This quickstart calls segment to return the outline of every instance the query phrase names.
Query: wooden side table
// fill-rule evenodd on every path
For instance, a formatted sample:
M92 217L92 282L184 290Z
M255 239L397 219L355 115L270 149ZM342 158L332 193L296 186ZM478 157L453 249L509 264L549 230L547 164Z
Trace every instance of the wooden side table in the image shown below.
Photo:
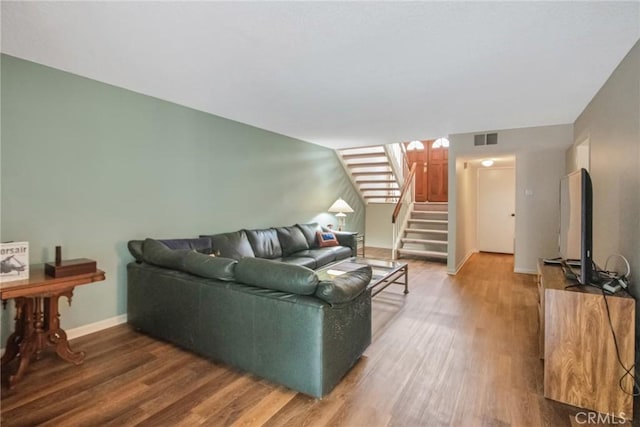
M16 307L15 330L9 337L0 364L3 367L15 359L19 359L18 370L9 377L9 387L13 388L23 377L33 357L39 358L42 351L51 346L55 347L56 353L64 360L78 365L82 363L85 357L85 352L73 352L69 345L66 333L60 326L60 314L58 310L58 301L60 297L66 296L70 305L73 293L73 289L77 286L88 284L105 279L105 273L101 270L91 273L81 274L59 278L48 277L44 273L44 264L30 266L30 279L4 283L0 283L0 298L5 306L8 299L14 299Z

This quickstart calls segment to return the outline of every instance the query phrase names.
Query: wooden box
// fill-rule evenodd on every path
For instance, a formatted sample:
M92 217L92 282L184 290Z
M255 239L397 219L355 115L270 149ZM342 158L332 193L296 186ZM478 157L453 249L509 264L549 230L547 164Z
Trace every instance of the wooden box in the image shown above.
M80 258L80 259L64 260L57 264L55 262L45 263L45 274L52 277L64 277L82 274L92 273L96 272L97 268L96 261L84 258Z

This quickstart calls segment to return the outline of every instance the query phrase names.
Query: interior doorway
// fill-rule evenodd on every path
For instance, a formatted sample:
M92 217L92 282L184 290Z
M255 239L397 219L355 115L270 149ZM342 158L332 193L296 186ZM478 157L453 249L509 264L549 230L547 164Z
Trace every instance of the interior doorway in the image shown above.
M448 149L449 143L445 138L441 138L434 141L430 141L428 145L427 175L427 181L428 185L427 196L428 201L433 202L448 202Z
M407 160L410 167L415 163L416 165L414 195L414 200L417 202L427 202L427 190L428 186L427 177L427 160L428 152L425 146L425 142L428 143L428 141L419 141L415 140L405 144Z
M448 202L448 150L449 142L444 138L440 138L436 140L412 141L405 144L407 159L409 165L416 164L415 185L414 201L418 202Z
M583 168L589 171L590 167L590 138L586 138L586 139L577 144L575 148L575 171Z
M477 246L479 251L513 254L515 249L515 167L478 167L477 186Z

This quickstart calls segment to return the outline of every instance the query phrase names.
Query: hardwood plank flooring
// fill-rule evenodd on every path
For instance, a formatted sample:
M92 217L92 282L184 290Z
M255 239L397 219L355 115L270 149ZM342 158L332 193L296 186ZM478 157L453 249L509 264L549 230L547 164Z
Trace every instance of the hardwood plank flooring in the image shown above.
M373 299L373 342L360 360L332 392L321 400L314 399L136 332L125 324L73 340L71 346L88 352L84 364L77 366L65 363L49 352L33 363L23 381L13 390L6 389L7 369L2 371L1 426L49 425L54 426L177 426L257 426L575 426L578 409L543 398L543 366L537 355L536 285L534 276L513 273L513 256L481 253L473 256L457 276L447 276L445 264L409 258L410 293L404 296L401 286L391 286ZM388 258L389 251L367 247L368 257Z

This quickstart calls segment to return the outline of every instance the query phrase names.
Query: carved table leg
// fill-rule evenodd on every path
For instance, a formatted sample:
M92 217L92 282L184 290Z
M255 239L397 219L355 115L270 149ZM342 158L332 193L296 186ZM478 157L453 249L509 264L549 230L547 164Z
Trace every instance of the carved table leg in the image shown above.
M22 302L21 303L21 316L23 320L22 327L23 336L21 341L19 344L19 358L20 360L17 372L9 377L9 387L13 388L20 380L25 373L30 363L31 359L37 350L37 345L38 341L34 327L34 318L36 315L36 310L33 298L21 298Z
M25 336L25 320L24 315L26 314L23 308L24 308L25 298L17 298L15 301L16 308L15 321L15 330L8 338L4 353L1 359L0 366L4 366L14 360L19 353L19 347Z
M53 296L45 299L45 304L46 322L48 326L48 336L50 345L54 345L57 353L64 360L78 365L84 362L86 353L82 351L76 352L72 351L69 345L66 333L60 326L60 315L58 309L58 300L60 296L66 296L70 302L72 295L72 289L62 294Z
M21 379L24 375L30 363L31 359L36 351L36 340L26 340L21 343L20 348L20 360L18 369L15 374L9 377L9 389L13 388Z

